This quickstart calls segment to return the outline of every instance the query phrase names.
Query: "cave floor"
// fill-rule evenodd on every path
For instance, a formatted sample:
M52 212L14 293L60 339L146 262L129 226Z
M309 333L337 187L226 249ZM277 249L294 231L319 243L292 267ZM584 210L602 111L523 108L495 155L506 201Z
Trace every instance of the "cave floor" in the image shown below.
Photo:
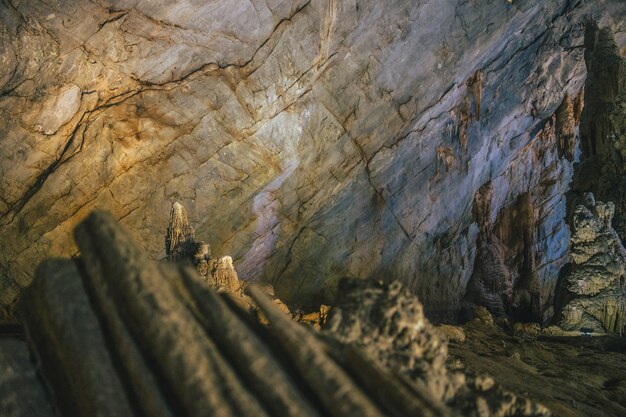
M549 407L555 416L570 417L608 416L615 417L626 417L626 338L612 337L554 337L524 338L512 336L496 326L475 321L464 325L466 339L464 343L450 342L450 360L458 363L459 359L463 367L470 372L491 374L505 389L518 393L523 393Z

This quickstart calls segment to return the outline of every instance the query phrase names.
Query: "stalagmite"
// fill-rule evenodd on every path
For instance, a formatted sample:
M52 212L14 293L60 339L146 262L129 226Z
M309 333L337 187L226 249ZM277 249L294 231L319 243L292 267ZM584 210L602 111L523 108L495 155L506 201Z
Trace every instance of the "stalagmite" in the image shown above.
M610 202L606 204L595 200L592 195L587 195L588 206L578 206L574 213L574 231L572 237L572 265L560 281L558 299L562 301L558 307L559 325L567 331L587 329L600 333L608 332L622 335L626 330L626 285L626 250L612 225L614 213L614 205Z

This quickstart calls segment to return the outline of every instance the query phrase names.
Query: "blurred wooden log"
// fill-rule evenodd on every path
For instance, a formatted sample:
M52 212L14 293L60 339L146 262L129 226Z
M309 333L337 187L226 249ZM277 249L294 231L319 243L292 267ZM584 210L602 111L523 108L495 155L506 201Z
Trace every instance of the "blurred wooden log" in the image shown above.
M102 417L135 415L131 407L106 346L97 318L91 308L79 274L73 261L67 260L50 260L41 264L32 285L27 289L20 307L27 334L40 362L45 378L52 390L58 407L65 416L87 416Z
M75 236L87 269L87 280L105 279L117 308L139 347L153 366L158 378L162 378L167 391L177 399L182 410L187 416L262 416L267 415L256 398L246 389L188 308L181 300L170 283L164 277L158 265L148 260L111 216L102 212L94 212L77 228Z

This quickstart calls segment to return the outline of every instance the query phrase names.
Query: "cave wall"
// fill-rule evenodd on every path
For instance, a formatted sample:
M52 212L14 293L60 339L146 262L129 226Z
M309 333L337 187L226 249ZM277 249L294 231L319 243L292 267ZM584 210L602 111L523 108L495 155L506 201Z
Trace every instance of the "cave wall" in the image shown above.
M488 222L496 224L524 192L531 197L534 220L531 248L543 303L548 299L567 250L564 194L571 175L571 162L558 149L553 116L566 97L576 97L586 76L583 53L584 19L592 17L618 34L616 43L623 48L626 8L622 1L357 1L317 0L226 2L179 0L160 5L146 0L112 1L4 1L0 3L0 248L0 304L9 314L22 289L30 283L35 265L45 256L76 254L70 231L93 208L106 208L130 230L155 260L164 257L164 234L171 201L182 202L198 235L211 244L214 255L231 254L241 278L273 282L281 298L300 306L331 299L339 277L402 279L416 291L433 317L449 317L457 311L473 270L479 227L472 209L476 191L491 180L493 191Z
M575 173L569 195L570 214L575 210L576 206L585 202L585 193L592 192L599 201L613 202L616 207L613 224L623 243L626 242L626 62L624 50L620 50L613 32L610 27L600 27L591 21L586 27L585 40L586 51L585 60L588 75L585 84L586 105L583 112L580 127L581 154L580 161L575 168Z

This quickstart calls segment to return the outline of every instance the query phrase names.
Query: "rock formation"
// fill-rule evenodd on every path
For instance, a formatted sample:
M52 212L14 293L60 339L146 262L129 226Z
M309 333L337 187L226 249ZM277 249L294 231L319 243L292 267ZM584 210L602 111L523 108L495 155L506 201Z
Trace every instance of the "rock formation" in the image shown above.
M626 242L626 170L626 62L617 44L612 32L608 27L600 28L594 21L587 23L585 38L585 61L588 73L585 85L585 108L582 114L580 129L582 154L580 163L576 168L575 177L572 186L573 192L570 198L571 211L584 201L584 194L591 191L600 201L612 201L615 205L615 216L612 222L622 242Z
M387 369L392 369L408 380L423 386L430 395L448 405L460 415L467 416L545 416L552 414L541 405L502 390L493 379L484 375L474 376L451 370L447 365L448 351L447 341L425 317L422 305L416 297L398 282L387 285L380 282L345 279L340 282L340 297L331 311L324 333L344 344L355 346L363 350L368 357Z
M573 224L574 231L571 242L572 263L566 270L559 287L559 324L565 331L574 331L623 334L626 330L626 250L611 223L616 208L613 203L596 202L591 194L587 195L589 205L577 207L574 213Z
M211 258L211 252L210 245L203 241L196 241L194 228L190 226L186 210L179 202L173 202L170 212L170 219L166 235L166 248L167 259L172 262L187 260L192 262L197 271L207 286L230 293L238 293L243 285L240 281L235 270L230 256L224 256L217 259Z
M230 295L209 289L193 269L182 265L149 261L128 235L107 213L95 212L77 227L75 235L82 256L74 260L49 260L40 265L32 286L28 288L20 304L29 344L51 397L40 400L40 380L33 378L33 366L21 356L24 350L0 350L23 371L23 385L31 384L38 403L31 406L45 416L52 409L64 416L291 416L380 417L421 416L428 417L479 416L549 416L544 406L503 391L492 378L484 375L466 378L463 373L446 368L447 344L425 317L420 303L399 281L389 286L373 282L344 281L345 296L323 334L293 321L279 310L259 287L249 286L248 292L270 322L263 327L245 312ZM0 389L0 404L9 403L16 396Z
M463 318L470 318L474 313L475 307L480 306L487 307L491 313L499 317L505 317L512 296L513 280L512 274L505 262L502 245L498 237L494 235L490 218L493 189L489 182L476 193L474 201L474 211L479 227L479 236L477 240L477 252L472 275L469 280L464 298L464 307Z
M582 22L589 16L618 34L617 48L624 46L624 1L399 1L395 2L308 0L209 3L83 0L60 2L10 0L0 3L0 183L0 304L9 320L22 290L32 281L34 265L47 256L73 256L77 249L69 237L71 229L94 208L105 208L139 237L152 259L164 258L161 228L168 221L163 209L176 200L186 206L199 234L210 235L213 252L230 254L243 279L271 282L282 299L302 308L332 301L339 277L394 276L418 293L428 313L440 319L455 317L474 265L478 229L471 209L476 190L491 180L494 190L490 219L529 192L535 214L531 246L543 309L568 250L562 196L570 177L567 152L559 154L556 144L570 141L566 122L561 142L538 135L567 97L576 97L585 77ZM522 259L513 251L504 258Z
M256 316L262 323L267 323L267 319L251 297L248 291L251 286L255 286L272 299L275 305L283 312L290 315L297 321L309 322L319 327L322 321L321 313L306 316L291 313L290 309L276 296L273 286L267 283L250 283L239 279L230 256L224 256L212 259L210 245L203 241L197 241L195 237L195 230L190 224L186 210L180 203L174 202L171 207L169 224L166 231L165 248L168 261L182 263L188 262L192 264L205 285L211 289L233 295L238 302Z

